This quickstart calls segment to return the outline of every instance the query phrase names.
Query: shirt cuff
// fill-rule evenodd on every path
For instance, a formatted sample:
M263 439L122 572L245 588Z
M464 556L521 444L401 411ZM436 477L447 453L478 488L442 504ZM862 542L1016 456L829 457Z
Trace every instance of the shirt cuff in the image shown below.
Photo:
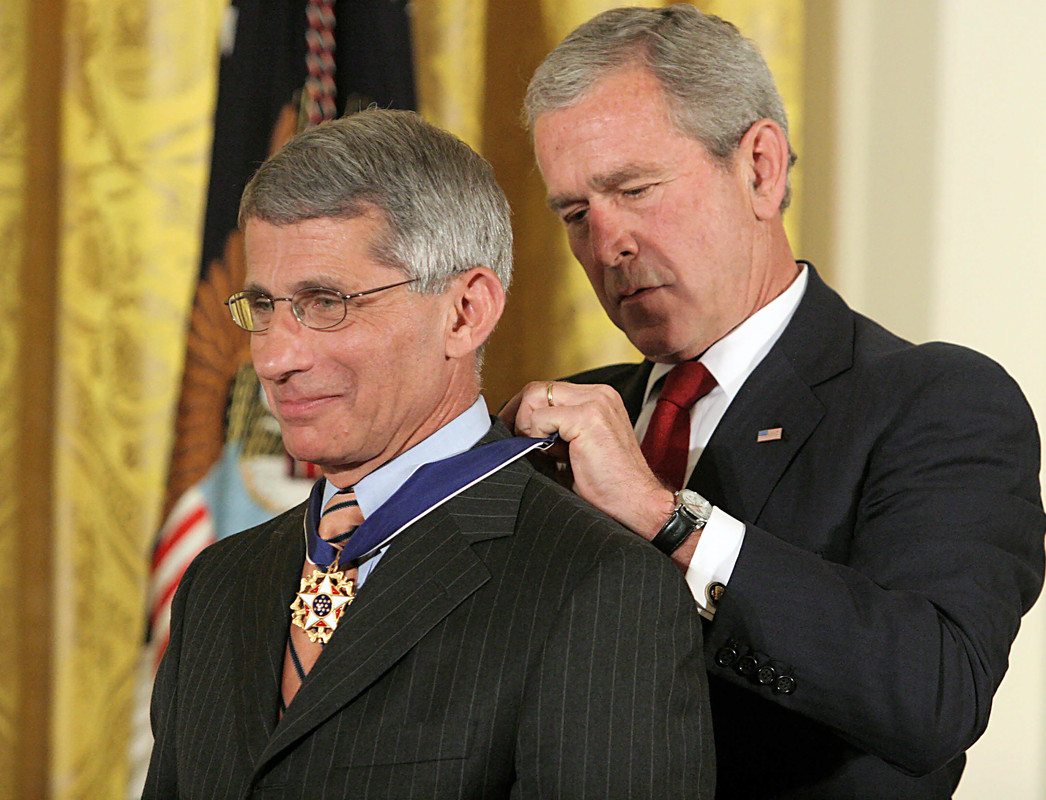
M710 620L714 617L716 604L711 597L710 587L716 584L726 587L738 556L744 539L745 525L717 507L712 512L702 532L693 556L685 574L685 579L696 601L700 615Z

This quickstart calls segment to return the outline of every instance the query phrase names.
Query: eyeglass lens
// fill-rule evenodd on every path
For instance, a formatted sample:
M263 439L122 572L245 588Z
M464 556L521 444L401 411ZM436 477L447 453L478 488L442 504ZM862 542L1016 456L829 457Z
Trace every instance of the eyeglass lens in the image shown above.
M334 291L318 288L308 288L295 293L290 300L295 315L300 322L310 328L321 329L333 327L343 321L346 315L346 304L342 297ZM258 332L265 330L270 325L276 301L263 293L247 291L234 296L229 303L231 313L235 322L241 327L249 331Z

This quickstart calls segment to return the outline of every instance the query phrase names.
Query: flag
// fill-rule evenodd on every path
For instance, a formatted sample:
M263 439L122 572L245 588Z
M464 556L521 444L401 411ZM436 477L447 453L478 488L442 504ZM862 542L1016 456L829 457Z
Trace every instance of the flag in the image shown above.
M779 440L783 437L783 429L779 427L774 427L776 428L764 429L757 432L757 443L760 443Z

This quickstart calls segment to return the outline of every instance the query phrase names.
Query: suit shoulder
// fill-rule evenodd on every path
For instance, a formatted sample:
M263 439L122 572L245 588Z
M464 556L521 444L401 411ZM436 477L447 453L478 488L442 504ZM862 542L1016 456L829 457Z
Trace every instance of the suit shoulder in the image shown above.
M949 387L959 384L967 385L970 391L989 391L1000 392L1007 397L1024 402L1023 394L1015 381L1000 364L988 356L962 345L938 341L915 344L895 335L876 323L858 314L855 343L855 367L868 371L873 380L886 381L886 385L924 389L933 386Z
M288 530L300 532L307 503L302 503L255 526L225 537L210 544L201 551L195 560L203 564L214 561L224 561L230 558L245 556L272 540L275 535L284 535Z
M669 565L669 561L646 541L583 499L546 476L535 472L526 483L523 491L517 523L517 532L563 543L580 554L587 554L595 561L616 555L657 563L658 567Z

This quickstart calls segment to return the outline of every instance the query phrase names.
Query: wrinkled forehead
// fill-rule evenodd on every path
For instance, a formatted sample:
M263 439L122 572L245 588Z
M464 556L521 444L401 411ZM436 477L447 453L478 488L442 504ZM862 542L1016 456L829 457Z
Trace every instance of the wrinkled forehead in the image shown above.
M324 217L285 224L276 224L256 219L248 220L245 230L245 288L281 295L312 286L321 286L349 293L369 285L373 280L397 276L399 272L380 263L374 255L375 245L385 231L384 221L377 215L368 214L347 219Z

